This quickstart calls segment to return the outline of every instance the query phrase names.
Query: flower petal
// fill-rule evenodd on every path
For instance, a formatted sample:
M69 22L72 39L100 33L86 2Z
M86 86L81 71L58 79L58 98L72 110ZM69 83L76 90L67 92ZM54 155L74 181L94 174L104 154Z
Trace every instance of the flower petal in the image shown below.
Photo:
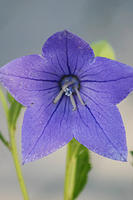
M47 40L42 49L43 52L42 53L45 58L51 63L51 70L54 72L59 74L60 75L66 75L76 73L84 66L82 65L86 66L86 64L92 63L94 59L94 55L93 51L89 45L83 40L77 36L67 31L61 31L63 32L58 32L53 35Z
M76 119L76 125L77 127L74 136L78 141L89 149L103 156L110 158L114 160L126 161L127 159L127 149L126 142L125 131L121 117L119 112L116 106L112 105L105 105L99 104L95 102L91 99L89 99L86 97L89 103L85 106L79 106L78 109L78 113Z
M22 130L22 147L23 163L39 159L55 151L59 148L68 143L73 137L71 129L71 118L69 118L70 110L69 106L70 106L68 99L65 95L62 100L58 103L56 105L50 100L46 102L45 100L43 104L34 105L27 109L24 116L24 120Z
M99 98L99 101L104 102L108 102L116 104L123 100L133 89L133 68L129 66L116 61L105 58L100 57L96 57L96 60L87 70L81 74L80 75L81 82L84 93L87 93L94 98Z
M14 97L14 98L22 104L26 106L36 102L45 96L49 92L51 92L58 89L58 83L59 78L56 74L46 71L45 68L48 64L46 60L42 57L38 55L28 55L30 56L25 56L12 61L0 69L0 81L8 90Z

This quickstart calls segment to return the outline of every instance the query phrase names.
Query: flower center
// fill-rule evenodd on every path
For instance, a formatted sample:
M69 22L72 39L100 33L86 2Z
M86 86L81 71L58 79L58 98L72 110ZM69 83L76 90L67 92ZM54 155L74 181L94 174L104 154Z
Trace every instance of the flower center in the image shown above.
M80 87L80 83L79 79L75 76L65 76L60 80L59 84L61 88L60 92L59 93L55 98L53 102L53 103L57 104L56 103L59 101L63 94L64 94L69 97L73 107L73 110L76 110L76 103L73 95L77 95L78 98L82 105L86 105L85 104L82 99L79 92Z

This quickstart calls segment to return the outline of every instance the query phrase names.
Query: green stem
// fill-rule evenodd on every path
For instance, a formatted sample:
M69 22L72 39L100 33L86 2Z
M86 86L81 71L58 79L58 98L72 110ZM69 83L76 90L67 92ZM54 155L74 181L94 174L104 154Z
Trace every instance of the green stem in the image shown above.
M11 148L9 143L4 137L0 131L0 139L3 143L8 149L10 152L11 150Z
M5 97L0 87L0 99L5 112L7 120L8 120L8 105Z
M15 137L15 128L13 124L13 127L10 123L9 116L9 110L7 101L0 87L0 99L5 112L8 126L8 130L10 138L10 143L6 141L6 140L2 134L0 132L0 139L6 146L11 152L13 159L14 165L15 167L18 180L21 190L23 197L24 200L29 200L28 194L26 188L23 177L20 163L19 162L18 154L17 151L17 147ZM17 115L18 117L18 112ZM16 121L15 124L16 126ZM20 112L20 109L19 110Z
M23 197L24 200L29 200L28 194L26 188L22 174L21 166L19 162L17 150L17 147L15 139L15 130L12 128L10 128L10 137L11 147L11 151L14 163L16 169L16 173L18 178L19 183Z
M77 165L76 167L77 160L75 156L74 156L77 152L80 146L80 144L76 146L76 150L75 148L74 153L72 157L71 156L71 143L68 143L67 148L66 166L65 180L64 193L64 200L73 200L74 188L75 179L76 169Z

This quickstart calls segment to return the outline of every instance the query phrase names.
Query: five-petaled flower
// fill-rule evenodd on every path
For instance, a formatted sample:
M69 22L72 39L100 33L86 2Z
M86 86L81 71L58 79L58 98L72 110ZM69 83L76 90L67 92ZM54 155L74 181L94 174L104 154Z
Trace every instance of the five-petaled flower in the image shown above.
M121 117L116 105L117 104L126 97L133 88L133 68L131 67L116 61L101 57L95 57L94 53L90 46L83 40L77 36L67 31L62 31L54 34L47 40L42 49L42 55L30 55L19 58L9 63L0 69L0 82L4 85L17 101L27 107L24 117L22 129L22 147L23 163L35 160L47 155L55 151L59 148L66 144L74 138L89 149L101 155L115 160L126 161L127 159L127 151L125 131Z

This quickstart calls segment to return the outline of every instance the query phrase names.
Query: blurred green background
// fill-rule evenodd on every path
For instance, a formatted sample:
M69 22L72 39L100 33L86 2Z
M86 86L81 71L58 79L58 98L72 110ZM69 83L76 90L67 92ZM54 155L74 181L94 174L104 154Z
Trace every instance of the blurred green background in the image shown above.
M104 0L24 0L0 0L0 66L17 57L29 54L41 54L41 48L46 39L55 32L60 30L67 29L83 38L90 43L100 40L107 40L113 47L115 51L117 60L133 66L133 0L112 0L110 1ZM78 198L80 200L100 200L132 200L133 196L133 167L131 166L132 160L129 154L129 163L122 163L117 161L113 161L91 153L93 168L90 174L88 183L85 189ZM63 189L65 169L65 164L66 146L56 152L41 160L24 165L22 168L25 180L31 199L32 200L63 200ZM6 148L0 142L0 200L22 200L13 164L12 159ZM133 94L130 94L128 98L122 102L119 106L126 129L128 146L129 150L133 150ZM21 157L20 147L21 141L21 127L23 118L24 108L19 119L17 132L18 148ZM7 137L7 131L4 113L0 103L0 128L5 134Z

